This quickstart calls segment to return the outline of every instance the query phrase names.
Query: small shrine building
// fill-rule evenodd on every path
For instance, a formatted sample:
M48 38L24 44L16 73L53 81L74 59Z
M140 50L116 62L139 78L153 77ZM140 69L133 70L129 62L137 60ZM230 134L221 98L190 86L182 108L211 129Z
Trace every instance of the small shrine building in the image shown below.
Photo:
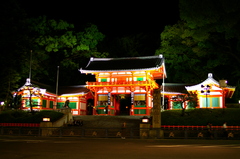
M157 56L136 57L114 58L91 58L87 66L78 70L82 73L95 75L96 81L94 82L86 82L87 88L94 93L94 108L93 115L99 114L100 115L130 115L141 116L150 115L153 104L153 90L159 88L159 86L155 80L160 79L166 78L166 74L164 60L163 55Z
M196 100L193 106L193 102L186 101L182 104L185 109L196 108L206 108L210 109L221 108L225 108L225 100L226 98L230 98L234 95L235 87L227 85L227 81L225 80L220 80L219 82L214 79L212 73L208 73L208 78L204 81L200 83L195 85L178 83L165 83L164 86L164 90L162 85L161 90L161 92L165 99L164 102L164 109L169 110L178 109L182 109L181 103L175 100L177 96L186 96L188 91L188 93L196 96Z
M225 108L225 99L228 98L232 98L233 95L236 87L231 86L227 85L227 81L225 80L220 80L219 82L214 79L212 73L208 73L208 78L204 81L196 85L188 86L186 86L186 88L189 93L193 93L197 95L198 99L198 103L197 108Z
M88 115L86 114L91 113L87 111L93 111L88 109L87 108L87 104L89 99L90 101L93 97L91 93L86 87L82 85L70 86L60 86L56 92L56 88L51 86L40 83L33 81L31 82L30 78L27 78L26 83L16 91L12 94L14 98L18 98L18 96L21 96L21 104L20 109L23 110L32 110L36 111L43 110L54 110L66 107L68 107L72 109L72 114L75 115Z

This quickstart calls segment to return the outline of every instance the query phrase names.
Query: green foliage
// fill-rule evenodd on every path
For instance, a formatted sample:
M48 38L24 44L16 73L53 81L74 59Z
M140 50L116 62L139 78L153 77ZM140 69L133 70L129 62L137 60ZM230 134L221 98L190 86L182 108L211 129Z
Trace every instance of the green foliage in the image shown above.
M180 15L181 19L185 21L188 27L194 31L194 34L191 35L192 39L198 43L198 48L195 50L199 50L201 54L208 58L212 58L210 62L207 63L207 68L214 68L219 70L227 67L231 71L226 77L239 78L240 70L231 64L235 63L240 66L240 49L239 51L240 32L238 28L240 27L240 2L235 0L210 0L212 1L204 0L196 0L192 1L182 0L180 2ZM211 61L211 66L208 65Z
M185 111L187 107L188 106L183 104L186 102L188 102L188 104L192 104L191 105L194 109L197 105L197 101L198 99L196 94L193 94L188 93L181 95L177 95L176 97L172 98L174 102L173 104L177 103L175 104L178 104L175 106L180 106L180 108L181 110L182 108L182 116L184 116L185 115ZM179 108L175 108L175 109L179 109Z
M187 22L192 29L200 28L204 27L205 31L206 32L213 31L230 33L231 32L236 31L236 26L239 25L239 16L240 2L236 0L210 0L212 1L206 0L195 0L191 1L185 0L180 0L180 16L182 20L187 21ZM230 28L234 29L231 31L228 29Z
M86 57L88 58L92 56L97 57L100 55L97 53L96 49L98 42L103 40L104 36L98 29L96 25L90 24L83 30L85 31L77 32L74 29L74 25L62 20L47 19L47 17L43 16L38 18L28 19L29 29L34 36L33 37L32 44L35 45L35 52L44 51L47 56L48 54L49 60L54 60L53 57L58 57L59 62L65 67L71 68L72 67L76 69L79 67L78 62L79 58Z
M161 46L156 52L156 54L163 54L165 57L167 74L169 82L188 83L198 83L206 79L209 72L213 73L216 80L227 79L229 85L237 86L239 85L240 71L239 64L240 66L240 32L238 28L240 27L240 8L239 1L231 0L191 0L193 1L185 0L180 0L180 15L181 21L174 25L170 26L166 26L164 30L161 34ZM239 87L236 91L238 96L234 96L235 103L239 99Z
M74 26L74 25L62 20L49 19L45 16L41 16L37 18L28 18L25 12L15 0L1 2L0 8L2 13L0 16L1 23L0 28L0 45L1 49L0 68L0 88L1 86L0 100L10 104L12 96L11 92L17 89L24 83L26 78L29 77L30 63L30 58L32 53L31 68L31 78L37 81L48 84L55 83L56 79L56 75L52 73L56 72L56 67L61 65L61 69L69 71L64 77L64 81L69 82L72 76L70 72L76 72L79 68L79 63L92 56L97 57L104 57L108 56L108 53L101 53L97 51L97 46L99 42L103 40L104 36L100 31L99 33L97 26L92 24L88 25L79 32ZM79 84L75 80L73 84ZM65 85L69 85L69 83L64 83Z
M50 117L50 119L52 122L56 121L62 117L63 117L64 114L59 112L53 111L44 111L36 112L32 113L20 110L8 110L6 111L2 111L0 114L0 123L38 123L42 122L42 118L45 117Z
M202 55L196 50L197 44L191 37L193 33L190 28L189 29L185 22L180 21L176 24L172 26L166 26L164 30L161 34L161 47L156 52L156 54L163 54L166 60L165 60L167 67L166 65L168 75L168 79L172 82L176 82L181 83L181 82L190 83L198 82L200 77L204 74L204 70L202 69L204 66Z
M32 40L35 47L33 58L33 63L34 67L33 69L34 73L37 73L37 76L34 76L34 79L40 81L44 81L48 79L47 83L56 81L55 77L51 76L52 72L56 72L56 66L60 66L61 71L60 76L65 79L59 84L64 85L75 84L79 84L80 80L76 78L73 78L79 68L79 64L83 63L91 57L107 57L108 53L104 52L102 53L97 51L97 46L99 42L103 40L105 36L98 30L97 26L92 24L88 24L82 31L78 32L75 30L73 26L64 21L49 20L45 17L40 17L36 20L35 18L36 23L40 23L42 24L36 27L34 25L32 26L33 30L31 34L35 35L33 40ZM30 20L28 25L32 25Z

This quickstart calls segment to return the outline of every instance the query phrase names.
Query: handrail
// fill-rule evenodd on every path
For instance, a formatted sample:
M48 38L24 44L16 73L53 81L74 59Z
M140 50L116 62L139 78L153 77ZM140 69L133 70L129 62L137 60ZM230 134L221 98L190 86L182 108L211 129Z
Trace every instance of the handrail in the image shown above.
M198 129L196 130L201 129L208 129L207 126L197 126L189 125L191 126L179 125L162 125L161 127L164 129L179 129L177 130L184 129L190 129L194 130L192 129ZM236 129L240 129L240 126L228 126L227 129L228 130ZM212 126L211 129L223 129L223 127L221 126Z
M40 125L40 123L0 123L0 128L1 126L4 127L39 127Z

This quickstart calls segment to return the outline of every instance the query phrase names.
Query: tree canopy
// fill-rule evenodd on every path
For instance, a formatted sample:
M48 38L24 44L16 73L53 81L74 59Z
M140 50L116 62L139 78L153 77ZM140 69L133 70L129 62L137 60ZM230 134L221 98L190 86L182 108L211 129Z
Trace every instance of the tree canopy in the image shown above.
M74 28L74 25L60 19L50 19L46 16L32 17L30 18L17 2L13 0L1 2L1 14L0 18L1 22L0 29L0 45L1 49L0 70L1 77L0 81L1 87L0 101L5 101L12 97L11 92L20 87L30 75L30 68L31 70L31 78L46 84L51 84L56 83L56 75L57 65L64 71L59 75L63 76L62 85L82 84L80 79L72 78L72 74L77 72L79 68L79 64L90 57L106 57L108 54L104 52L102 53L98 52L97 47L98 43L103 40L105 36L99 31L96 25L92 24L83 24L81 29Z
M197 82L206 78L206 73L212 72L217 79L228 79L232 81L235 86L237 84L237 80L240 76L239 62L240 53L239 46L239 30L237 29L240 23L240 16L236 16L240 14L240 5L236 5L235 1L217 0L210 1L206 0L196 0L190 1L184 0L180 0L180 16L181 20L176 24L171 26L166 26L164 30L161 34L161 47L156 52L157 54L161 53L165 55L166 59L166 63L168 63L169 72L172 76L171 80L175 82Z
M36 59L33 61L35 68L35 72L38 76L37 75L37 80L42 81L47 78L54 82L56 76L51 76L52 72L56 72L56 66L61 66L62 74L65 79L63 84L70 84L67 82L72 81L72 84L78 82L71 79L69 79L71 75L71 71L79 69L79 64L85 59L91 57L106 57L108 53L101 53L97 51L97 44L104 39L104 35L98 31L97 25L90 24L86 25L82 31L78 32L74 30L74 25L62 20L47 19L46 15L36 18L28 19L31 41L33 49L33 57ZM52 67L42 67L47 64Z
M190 1L186 0L180 0L179 6L180 10L180 20L177 24L170 26L166 26L164 30L161 34L161 46L156 52L156 54L164 54L166 60L168 77L171 82L175 82L196 83L206 79L207 73L213 73L216 80L227 79L230 85L239 86L240 72L240 32L238 28L240 27L240 8L239 1L231 0L194 0Z
M180 15L181 19L187 22L188 27L192 29L194 33L192 36L194 40L204 43L205 41L210 40L214 42L215 49L219 52L225 52L230 58L234 58L236 63L240 64L240 59L239 55L240 47L240 33L239 29L240 25L240 2L236 0L210 0L212 1L204 0L200 1L200 0L189 1L185 0L180 0Z

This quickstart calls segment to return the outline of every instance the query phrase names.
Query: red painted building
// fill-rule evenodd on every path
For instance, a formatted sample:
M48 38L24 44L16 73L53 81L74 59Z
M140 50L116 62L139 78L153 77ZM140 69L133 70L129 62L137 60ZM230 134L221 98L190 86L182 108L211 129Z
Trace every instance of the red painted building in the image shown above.
M171 110L174 109L182 109L181 105L180 104L182 103L175 101L176 97L180 95L184 96L188 93L196 96L197 98L196 103L195 101L194 106L192 102L186 100L183 104L183 107L187 109L194 108L207 108L211 109L216 108L225 108L225 100L226 98L230 98L234 95L235 87L227 85L227 84L226 80L223 80L217 81L213 78L213 74L209 72L208 77L205 81L204 81L198 84L192 85L194 84L190 84L168 83L164 83L164 89L162 85L161 90L162 95L165 97L165 109Z
M160 88L156 80L159 79L163 79L163 85L161 87L162 104L165 110L181 109L181 103L176 101L176 96L185 95L188 93L196 95L197 101L194 106L189 100L182 103L184 108L225 108L225 98L231 98L235 90L235 87L228 86L224 80L218 82L214 79L212 74L210 73L205 81L195 85L172 83L164 83L166 76L165 65L163 55L157 56L134 57L118 58L91 58L86 67L79 70L81 73L94 75L96 80L97 81L86 82L86 85L81 85L61 87L58 88L35 82L31 82L28 78L26 82L13 96L22 95L22 102L21 109L24 110L49 110L59 109L65 107L71 107L73 115L122 115L145 116L150 116L153 105L153 90Z
M66 107L70 107L72 110L72 114L75 115L85 115L91 113L89 109L87 107L93 97L91 92L87 89L85 85L68 86L64 87L59 87L57 92L54 87L36 82L34 81L31 82L29 78L28 78L25 84L15 92L14 93L14 97L19 96L21 95L22 99L22 101L20 109L25 110L31 110L31 109L35 111L44 110L54 110Z
M159 86L155 80L158 79L166 78L164 59L162 55L157 56L136 57L116 58L91 58L88 64L85 68L81 68L80 71L82 73L95 75L96 81L92 82L86 82L88 88L93 92L94 96L94 110L93 114L107 115L140 115L138 116L150 115L153 104L152 102L153 98L153 90L159 88Z

